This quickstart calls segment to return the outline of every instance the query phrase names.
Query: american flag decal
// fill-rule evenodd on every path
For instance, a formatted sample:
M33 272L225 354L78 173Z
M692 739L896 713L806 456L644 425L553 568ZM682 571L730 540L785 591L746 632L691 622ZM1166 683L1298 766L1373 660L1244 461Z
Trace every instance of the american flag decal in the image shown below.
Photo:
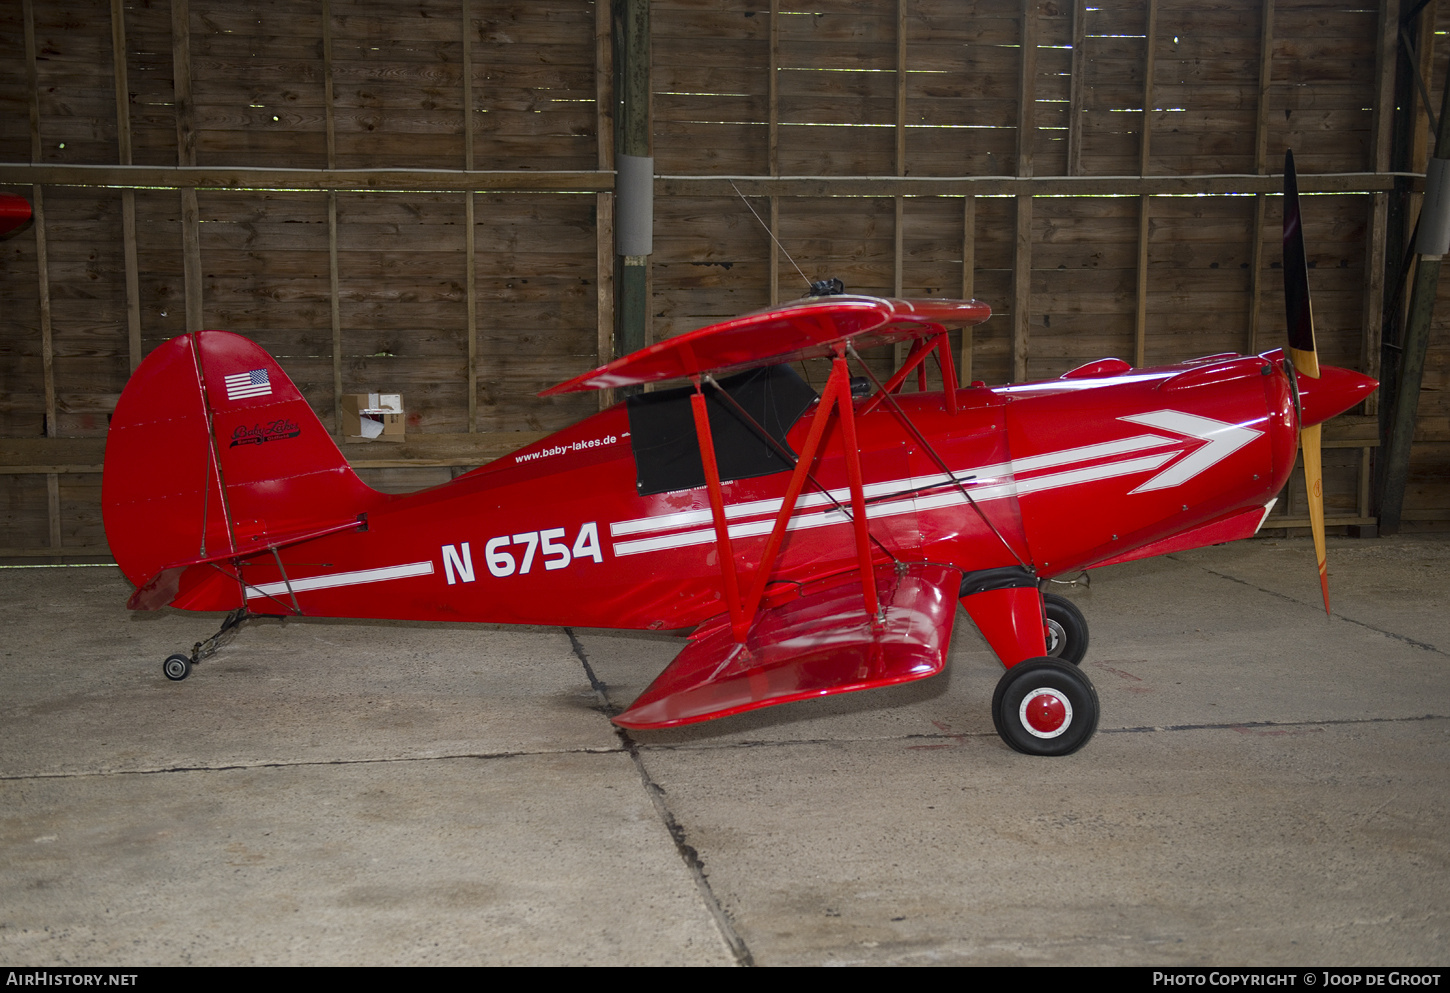
M226 376L224 380L228 401L251 397L270 395L272 391L267 370L263 368Z

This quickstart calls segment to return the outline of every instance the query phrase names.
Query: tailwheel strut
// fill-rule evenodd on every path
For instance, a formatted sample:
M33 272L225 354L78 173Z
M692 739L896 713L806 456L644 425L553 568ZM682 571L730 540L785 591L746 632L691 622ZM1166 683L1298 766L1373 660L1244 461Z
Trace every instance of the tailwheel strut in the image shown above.
M236 632L247 621L254 618L277 615L258 614L250 612L245 606L229 613L215 633L206 639L195 643L190 653L176 653L167 657L163 664L163 672L167 679L174 681L185 680L190 674L192 667L215 654Z

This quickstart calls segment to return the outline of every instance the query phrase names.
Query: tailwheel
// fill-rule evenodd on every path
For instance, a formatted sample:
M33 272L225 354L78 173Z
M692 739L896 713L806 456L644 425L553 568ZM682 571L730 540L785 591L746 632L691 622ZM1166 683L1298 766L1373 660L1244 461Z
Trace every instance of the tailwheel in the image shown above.
M1047 655L1077 665L1084 659L1089 640L1087 623L1083 614L1070 600L1054 593L1043 593L1046 622Z
M174 681L185 680L191 671L192 663L190 656L178 653L170 656L163 662L163 671L167 679Z
M1043 657L1022 662L1005 671L994 694L992 713L996 730L1009 747L1024 754L1050 756L1071 754L1086 744L1096 730L1099 714L1098 698L1089 678L1075 666L1061 659Z

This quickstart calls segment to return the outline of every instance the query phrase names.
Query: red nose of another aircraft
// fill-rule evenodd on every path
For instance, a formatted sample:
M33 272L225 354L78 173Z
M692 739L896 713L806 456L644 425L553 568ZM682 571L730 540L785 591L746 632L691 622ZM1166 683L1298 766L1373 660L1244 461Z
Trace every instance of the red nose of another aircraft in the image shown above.
M1331 366L1321 366L1319 380L1299 374L1298 381L1302 410L1302 426L1311 426L1320 423L1345 411L1359 403L1378 387L1378 381L1359 372Z

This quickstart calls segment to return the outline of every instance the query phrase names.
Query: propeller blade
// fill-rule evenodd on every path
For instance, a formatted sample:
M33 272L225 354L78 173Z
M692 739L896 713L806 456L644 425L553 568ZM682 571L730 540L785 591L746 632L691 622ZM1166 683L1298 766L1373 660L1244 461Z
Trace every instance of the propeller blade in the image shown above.
M1321 378L1316 349L1301 216L1292 149L1285 154L1283 230L1283 264L1288 342L1287 353L1297 374L1314 379ZM1321 427L1318 423L1306 428L1300 423L1300 440L1304 453L1305 476L1308 493L1311 527L1326 615L1330 615L1323 495Z

